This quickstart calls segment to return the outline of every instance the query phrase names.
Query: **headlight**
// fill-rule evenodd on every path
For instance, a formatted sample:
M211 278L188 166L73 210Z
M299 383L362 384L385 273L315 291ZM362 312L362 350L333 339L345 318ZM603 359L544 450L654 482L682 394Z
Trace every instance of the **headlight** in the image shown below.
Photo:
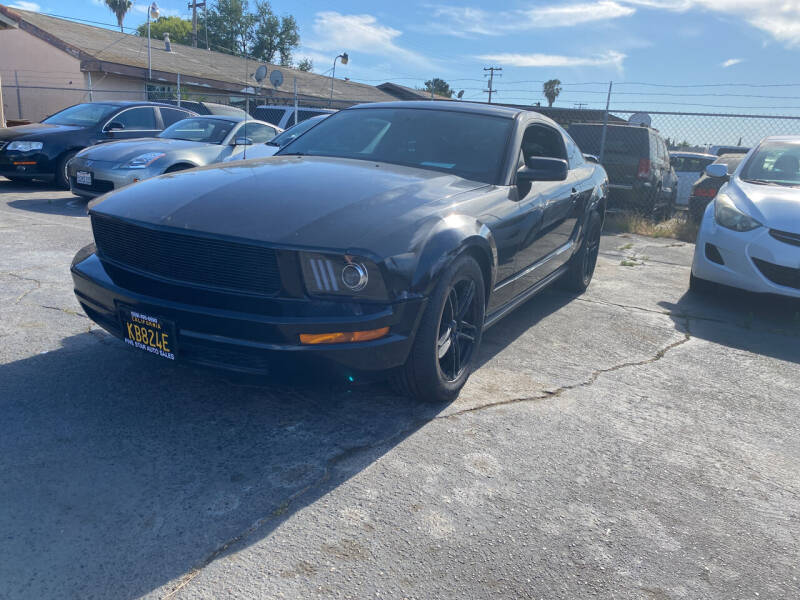
M128 169L142 169L147 167L157 160L165 155L165 153L149 152L140 155L132 159L128 162L120 166L119 168Z
M744 213L737 208L729 197L723 193L718 193L715 199L714 212L715 221L721 226L735 231L742 232L750 231L762 225L759 222Z
M7 150L12 151L19 151L26 152L36 150L41 150L43 146L43 142L25 141L13 141L7 145Z
M358 299L377 300L385 300L387 296L386 289L379 269L373 262L360 257L348 255L334 255L311 253L300 253L304 282L309 294L313 296L347 296Z

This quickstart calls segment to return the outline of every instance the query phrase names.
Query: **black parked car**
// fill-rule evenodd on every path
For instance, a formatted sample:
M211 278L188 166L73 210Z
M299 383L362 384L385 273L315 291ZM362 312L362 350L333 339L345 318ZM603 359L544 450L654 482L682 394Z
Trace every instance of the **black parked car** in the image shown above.
M151 102L94 102L71 106L45 119L40 123L0 129L0 174L13 181L36 180L54 181L60 187L68 188L67 163L81 149L104 141L154 136L168 126L195 113L182 108Z
M708 204L716 197L717 193L724 183L728 181L730 177L726 175L722 177L711 177L705 171L693 185L688 202L688 210L690 220L696 223L700 222ZM729 174L733 173L746 156L746 154L740 153L732 153L719 156L712 164L723 164L727 166Z
M589 284L594 270L606 204L607 178L601 166L587 161L565 131L541 114L509 108L454 102L396 102L356 106L330 116L269 158L201 168L154 178L107 195L90 210L95 243L78 252L71 268L77 300L91 319L132 346L160 357L255 373L272 370L279 359L323 359L343 373L389 371L400 388L418 398L440 402L455 398L474 366L483 331L553 281L579 293Z
M673 214L677 195L677 177L670 163L670 156L665 141L655 129L638 125L620 124L608 124L606 136L603 164L608 174L611 193L610 206L614 208L629 209L651 216L667 218ZM584 153L599 156L603 125L599 123L579 123L569 125L569 133Z

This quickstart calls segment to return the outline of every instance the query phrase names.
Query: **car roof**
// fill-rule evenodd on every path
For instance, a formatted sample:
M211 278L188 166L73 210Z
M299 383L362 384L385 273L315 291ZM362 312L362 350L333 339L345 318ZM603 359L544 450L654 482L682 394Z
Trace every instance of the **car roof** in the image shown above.
M774 136L768 136L763 139L760 143L771 141L796 142L800 142L800 135L778 135ZM727 146L721 146L724 147L729 147Z
M251 119L246 116L234 115L220 115L213 114L209 115L199 115L188 118L198 119L217 120L235 122L239 122L243 121L263 123L262 121Z
M120 107L137 106L153 106L174 107L174 105L159 102L143 101L100 101L96 102L79 103L82 104L94 104L112 106Z
M322 111L326 113L333 113L338 112L338 109L325 108L321 107L298 106L297 109L299 110ZM266 108L271 109L276 109L289 110L294 111L294 105L257 105L256 108L262 109Z
M343 110L354 110L370 108L407 108L463 112L513 118L522 113L530 113L543 116L539 113L518 108L461 101L396 101L359 104Z

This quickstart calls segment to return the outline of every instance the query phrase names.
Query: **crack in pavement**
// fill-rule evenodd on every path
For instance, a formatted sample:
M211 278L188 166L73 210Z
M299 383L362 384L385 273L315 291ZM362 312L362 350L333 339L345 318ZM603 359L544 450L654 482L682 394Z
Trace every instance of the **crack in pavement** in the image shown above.
M226 541L213 551L196 567L181 577L176 586L163 596L163 600L173 599L179 591L187 586L201 571L233 546L245 540L273 519L286 513L293 502L308 492L329 480L332 472L338 464L359 453L374 450L391 443L395 440L403 437L430 422L448 419L497 407L538 401L558 397L567 391L593 385L601 375L623 369L649 365L661 360L668 352L688 342L691 338L689 327L689 319L686 319L685 331L682 338L662 347L651 357L636 361L628 361L605 368L594 370L586 380L547 391L535 396L518 398L485 404L430 418L416 418L407 426L375 443L358 445L346 449L327 460L321 476L315 481L295 492L284 500L269 514L257 520L242 533Z
M38 279L32 278L24 277L15 273L8 272L10 273L5 273L2 275L7 275L15 278L22 281L27 281L32 282L36 284L36 286L26 291L19 296L14 300L14 304L17 304L30 293L37 290L41 288L42 283Z

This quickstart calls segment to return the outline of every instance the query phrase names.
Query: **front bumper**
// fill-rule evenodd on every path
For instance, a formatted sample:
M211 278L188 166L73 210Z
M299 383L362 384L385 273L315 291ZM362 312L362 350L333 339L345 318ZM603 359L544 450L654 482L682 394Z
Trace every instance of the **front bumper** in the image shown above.
M364 373L391 370L406 362L427 299L419 298L378 306L349 303L343 312L343 304L305 299L271 298L257 299L259 310L247 312L174 300L176 285L156 283L151 289L159 290L159 285L163 286L165 296L173 296L169 300L125 289L116 283L97 255L81 251L71 269L76 297L87 316L114 336L124 337L118 311L122 306L175 322L177 331L177 360L229 370L257 374L274 373L289 362L294 366L323 365L341 373ZM299 333L320 333L377 329L389 326L388 336L373 341L342 344L303 345L299 343Z
M144 169L123 169L115 168L118 162L90 160L82 156L77 156L70 161L67 170L71 190L73 194L89 198L93 198L103 194L152 177L161 174L161 167L152 165ZM92 174L92 185L88 186L77 183L77 171L86 171Z
M54 178L55 165L53 160L41 150L26 152L4 150L0 152L0 175L2 176L22 179L51 180Z
M750 232L738 232L721 227L714 221L714 204L712 201L706 208L697 238L692 268L693 275L701 279L758 293L765 293L800 298L800 247L780 241L772 236L768 228L762 226Z

